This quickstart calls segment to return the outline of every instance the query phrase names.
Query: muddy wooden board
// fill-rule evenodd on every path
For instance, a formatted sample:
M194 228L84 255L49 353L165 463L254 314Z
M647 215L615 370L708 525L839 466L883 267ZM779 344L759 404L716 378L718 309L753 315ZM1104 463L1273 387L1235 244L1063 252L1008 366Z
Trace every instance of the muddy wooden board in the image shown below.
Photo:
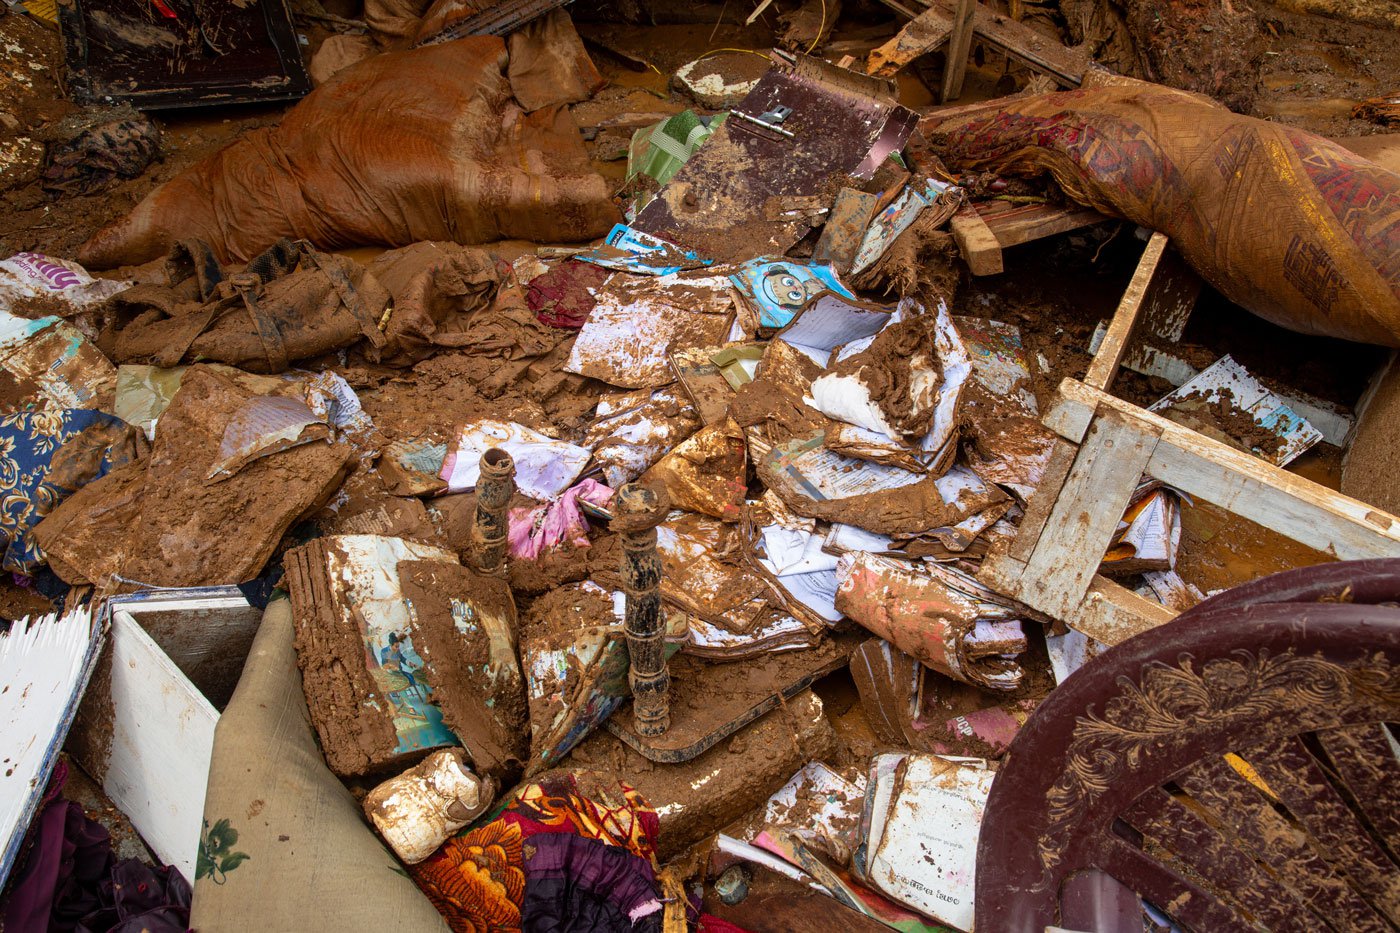
M862 639L859 635L838 636L815 648L803 651L777 653L737 665L708 663L680 656L671 661L671 723L668 732L656 737L638 735L632 727L630 706L622 708L607 723L608 730L648 759L669 764L691 760L783 704L821 677L845 666Z

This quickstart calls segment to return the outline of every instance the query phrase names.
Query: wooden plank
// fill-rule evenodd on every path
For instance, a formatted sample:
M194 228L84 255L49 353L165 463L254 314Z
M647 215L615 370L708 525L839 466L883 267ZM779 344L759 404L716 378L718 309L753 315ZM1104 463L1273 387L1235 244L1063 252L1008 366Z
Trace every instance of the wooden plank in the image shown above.
M1046 74L1066 88L1080 87L1089 59L1086 53L1075 51L1021 23L1000 14L979 3L974 18L974 30L978 36L994 47L1036 71ZM940 6L946 10L950 0L938 0Z
M1107 411L1094 419L1022 574L1021 594L1032 606L1066 621L1073 616L1084 598L1126 506L1156 448L1156 438L1119 412Z
M1086 385L1106 391L1115 377L1129 342L1139 325L1148 291L1168 244L1167 236L1154 232L1117 307L1103 340L1093 358L1084 379Z
M931 6L909 22L889 41L871 51L867 59L866 74L879 77L892 77L916 58L933 51L949 40L954 28L954 18L939 8Z
M1107 221L1111 219L1095 210L1073 206L1069 207L1047 204L1032 204L1012 205L1007 202L985 201L976 205L978 211L1003 248L1014 246ZM1007 205L997 210L993 205Z
M1057 439L1044 469L1041 480L1026 506L1025 512L1009 550L1011 556L1022 562L1029 560L1036 541L1040 535L1055 501L1058 497L1076 457L1077 449L1075 445L1061 439Z
M1011 18L999 14L979 3L974 13L973 26L976 35L1001 52L1038 72L1046 74L1063 86L1071 88L1080 86L1089 61L1087 54L1073 50ZM908 18L915 18L927 9L937 9L950 19L954 16L957 0L906 0L881 0L887 7Z
M940 102L945 103L961 96L973 34L973 21L975 12L978 5L976 0L956 0L956 4L941 88Z
M956 242L973 275L990 275L999 274L1004 270L1000 244L985 222L970 204L963 204L951 219L950 228Z
M120 610L112 614L110 697L88 697L100 705L110 699L111 741L105 766L96 769L82 762L100 780L107 795L125 813L155 854L164 862L176 866L189 882L194 880L196 855L201 831L206 785L218 713L129 614Z
M1056 404L1044 419L1047 426L1072 442L1083 436L1090 423L1112 411L1124 416L1139 433L1160 439L1145 471L1181 490L1342 560L1400 556L1400 518L1314 483L1075 380L1063 381Z
M1175 343L1179 341L1197 302L1203 283L1200 277L1186 262L1179 252L1168 244L1161 255L1144 300L1143 327L1139 333L1144 337L1150 336L1163 343ZM1154 239L1162 234L1153 233Z

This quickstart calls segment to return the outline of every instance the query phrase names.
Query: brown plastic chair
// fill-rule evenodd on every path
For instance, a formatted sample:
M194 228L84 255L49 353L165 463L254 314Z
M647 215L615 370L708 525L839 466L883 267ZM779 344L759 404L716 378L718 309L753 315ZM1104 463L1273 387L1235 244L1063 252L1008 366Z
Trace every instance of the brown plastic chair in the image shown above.
M1072 675L1036 710L1014 741L990 795L979 841L976 901L977 933L1042 932L1051 924L1084 930L1143 929L1137 894L1186 928L1199 931L1265 930L1400 930L1400 772L1394 726L1400 714L1400 559L1336 563L1277 574L1209 599L1171 622L1110 649Z

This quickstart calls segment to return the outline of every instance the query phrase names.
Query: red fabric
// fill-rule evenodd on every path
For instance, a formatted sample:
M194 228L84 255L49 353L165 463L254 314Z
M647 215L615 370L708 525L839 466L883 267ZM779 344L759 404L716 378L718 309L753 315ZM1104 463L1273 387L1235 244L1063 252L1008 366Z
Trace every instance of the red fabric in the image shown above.
M587 262L569 260L528 282L526 294L528 306L542 323L557 328L581 328L597 301L593 293L612 274L609 270Z

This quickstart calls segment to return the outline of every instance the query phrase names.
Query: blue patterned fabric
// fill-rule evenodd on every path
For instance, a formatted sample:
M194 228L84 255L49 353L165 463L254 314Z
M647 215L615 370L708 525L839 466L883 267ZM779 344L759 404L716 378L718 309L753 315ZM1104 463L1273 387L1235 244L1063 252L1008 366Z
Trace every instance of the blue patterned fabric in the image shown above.
M6 546L0 568L28 574L45 561L31 534L32 528L74 490L50 482L49 473L54 454L68 441L95 425L105 430L123 426L124 422L112 415L92 410L69 409L63 410L21 412L0 416L0 538ZM110 446L100 459L94 479L104 476L115 464L111 462L112 453Z

